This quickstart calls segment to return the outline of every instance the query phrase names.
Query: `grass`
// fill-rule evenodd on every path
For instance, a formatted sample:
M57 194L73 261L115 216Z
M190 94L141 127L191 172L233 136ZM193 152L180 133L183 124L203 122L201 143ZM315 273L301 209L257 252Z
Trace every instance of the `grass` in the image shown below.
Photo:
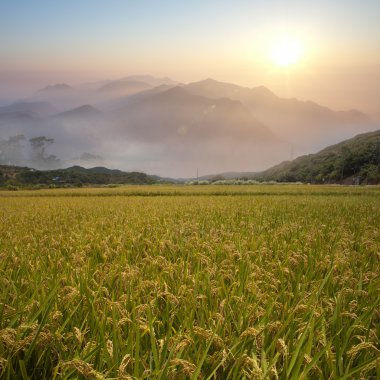
M0 375L2 379L187 379L326 379L379 378L380 286L380 204L379 189L335 186L178 186L122 187L111 189L50 190L0 192Z

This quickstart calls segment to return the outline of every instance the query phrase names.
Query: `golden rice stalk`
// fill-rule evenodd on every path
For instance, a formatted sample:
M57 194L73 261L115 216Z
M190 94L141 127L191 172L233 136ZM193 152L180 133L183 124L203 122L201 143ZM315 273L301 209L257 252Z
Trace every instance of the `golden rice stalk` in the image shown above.
M365 375L370 371L375 368L379 368L380 366L380 357L379 357L374 360L366 365L361 371L361 378L367 378Z
M268 330L271 332L277 333L281 328L283 326L281 321L277 321L279 320L272 322L267 325Z
M83 350L83 354L87 354L89 353L97 347L97 345L96 341L92 340L91 340L87 342Z
M176 353L184 349L189 346L194 344L194 340L189 337L186 337L176 344L174 351Z
M79 290L71 286L65 286L62 290L63 295L62 299L63 303L67 304L68 303L72 301L76 298L80 296Z
M370 342L363 342L353 346L347 353L349 357L350 355L351 361L363 350L367 350L370 349L378 353L380 353L380 350Z
M353 300L349 302L349 306L350 312L352 312L357 309L358 304L357 300Z
M262 331L252 327L249 327L240 335L240 339L251 338L256 338L261 332Z
M14 314L16 311L16 309L11 306L6 304L2 302L0 302L0 308L2 308L4 316L8 316Z
M193 328L195 335L207 341L211 339L216 348L220 349L224 347L224 343L222 339L215 333L213 331L204 329L197 326Z
M11 328L7 328L0 330L0 342L6 347L12 348L15 344L16 338L16 330L15 330Z
M117 326L120 328L130 323L132 323L132 320L128 317L124 317L122 318L117 322Z
M6 366L7 368L7 363L8 363L7 359L0 357L0 376L5 372Z
M111 358L113 358L113 352L114 354L113 346L113 342L111 340L107 340L107 351Z
M196 367L194 364L188 361L183 359L175 358L170 361L170 365L173 366L180 366L183 373L188 376L190 377L194 374Z
M288 354L288 349L284 340L280 338L281 339L278 339L276 343L276 347L277 351L281 353L285 356L289 355Z
M129 354L127 354L123 357L118 370L118 378L121 379L126 380L130 380L133 378L127 373L127 369L129 365L133 363L133 359L131 355Z
M57 310L52 314L52 317L51 317L53 321L58 321L63 315L61 311Z
M37 340L37 345L44 347L49 345L51 346L54 341L54 335L49 330L45 329L39 333Z
M268 374L269 379L274 380L278 380L279 378L277 370L275 366L273 366L269 369Z
M226 349L224 349L220 351L216 351L212 356L208 355L206 361L207 359L207 363L211 363L213 365L221 365L223 369L224 367L225 369L228 364L229 355Z
M354 320L358 319L358 317L355 313L351 313L346 311L347 312L343 312L339 315L342 317L347 317Z
M82 333L80 329L76 327L73 328L74 332L74 335L77 340L80 344L82 344L84 337L85 333Z
M64 369L74 369L81 375L88 379L104 380L105 378L102 374L93 369L93 365L90 364L83 361L79 359L74 359L72 360L61 363L61 367Z
M241 358L242 361L241 361L243 369L243 373L247 373L248 371L249 377L249 378L254 379L260 380L263 379L263 373L258 363L256 358L253 358L247 355L248 354L243 354Z
M311 363L313 359L307 354L304 354L304 361L306 365L307 365ZM317 372L320 374L318 375L322 375L322 372L320 368L315 364L312 366L312 370L316 373Z

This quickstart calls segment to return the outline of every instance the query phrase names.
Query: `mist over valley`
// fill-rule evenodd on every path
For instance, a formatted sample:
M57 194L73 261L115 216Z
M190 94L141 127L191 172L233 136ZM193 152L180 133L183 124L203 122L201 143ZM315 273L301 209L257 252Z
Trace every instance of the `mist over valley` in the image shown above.
M33 167L37 169L52 169L78 165L85 167L102 166L130 171L138 171L172 177L195 177L197 170L203 175L231 171L249 172L262 170L279 163L307 153L311 153L355 135L377 129L380 125L358 110L334 110L314 102L280 97L264 86L244 87L211 79L184 84L166 77L158 78L148 75L135 75L112 81L108 80L73 86L63 83L51 84L32 93L0 107L1 164ZM39 137L39 144L30 142Z

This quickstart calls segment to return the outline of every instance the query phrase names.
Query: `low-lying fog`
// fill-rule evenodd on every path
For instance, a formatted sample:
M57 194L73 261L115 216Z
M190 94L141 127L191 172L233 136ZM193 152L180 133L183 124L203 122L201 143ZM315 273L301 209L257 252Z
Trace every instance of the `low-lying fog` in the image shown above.
M91 83L74 87L63 83L51 85L35 91L29 96L7 99L0 108L0 164L21 165L44 169L80 165L85 167L100 166L174 177L195 177L198 169L200 174L218 173L229 171L258 171L302 154L312 153L332 144L355 135L379 128L378 124L359 111L351 110L338 112L312 102L280 98L265 87L248 88L209 79L187 84L178 83L168 78L154 78L150 76L132 76L120 80Z

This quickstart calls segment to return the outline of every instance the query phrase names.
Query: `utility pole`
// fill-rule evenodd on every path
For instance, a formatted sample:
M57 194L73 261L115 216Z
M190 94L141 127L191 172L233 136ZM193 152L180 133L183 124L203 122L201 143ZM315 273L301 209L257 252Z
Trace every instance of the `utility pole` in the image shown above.
M198 167L197 169L197 183L198 181L199 176L198 173Z

